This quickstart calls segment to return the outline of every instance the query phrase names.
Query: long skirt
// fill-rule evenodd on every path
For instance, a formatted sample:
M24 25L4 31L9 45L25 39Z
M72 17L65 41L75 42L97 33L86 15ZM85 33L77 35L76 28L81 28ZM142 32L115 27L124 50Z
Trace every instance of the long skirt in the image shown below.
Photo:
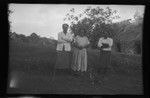
M85 48L83 49L74 48L73 53L72 65L71 66L72 70L77 71L82 71L80 72L87 71L87 52Z
M67 51L57 51L57 58L55 66L56 69L69 69L71 65L70 61L71 61L70 57L71 59L70 55L71 57L71 53Z
M111 56L111 51L100 51L99 59L99 63L98 66L92 66L94 67L89 70L90 78L92 81L96 81L95 82L100 80L100 81L107 77L108 73L109 73L108 70L110 68L111 64L111 58L110 60Z
M111 64L111 58L110 60L111 56L111 51L100 51L99 64L100 65L96 67L98 68L96 68L99 74L100 73L102 75L106 75L109 68L110 68Z

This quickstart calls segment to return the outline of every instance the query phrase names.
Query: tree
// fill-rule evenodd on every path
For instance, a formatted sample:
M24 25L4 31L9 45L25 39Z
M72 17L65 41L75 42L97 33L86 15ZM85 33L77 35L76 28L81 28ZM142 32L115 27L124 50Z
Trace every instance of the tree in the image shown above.
M29 39L24 35L23 34L19 34L20 39L24 42L27 43L29 43Z
M38 42L40 38L36 33L32 33L29 37L29 40L32 42L37 43Z
M95 47L97 46L96 44L98 40L98 38L102 36L106 31L108 36L109 35L110 37L114 37L113 36L115 32L113 32L112 20L115 19L119 18L119 16L115 15L117 12L116 10L113 10L108 7L105 9L103 9L99 7L94 8L88 7L83 11L83 12L78 15L73 14L75 13L75 9L73 8L71 9L69 13L68 12L64 20L67 20L71 22L71 29L74 34L78 34L82 28L83 29L84 29L86 33L86 36L89 37L90 40L94 48Z
M134 15L134 18L135 22L137 25L141 24L142 26L143 20L143 15L138 12L138 10L137 10Z
M141 49L142 43L141 44L142 36L142 31L143 33L142 29L143 25L142 26L143 22L142 21L136 22L139 20L137 19L141 20L141 18L136 18L137 20L133 22L129 19L113 24L114 27L113 28L116 33L115 37L114 38L114 39L118 52L120 52L119 50L121 49L122 53L124 50L128 50L130 49L134 51L134 53L141 53ZM122 47L120 48L119 44L123 45L124 46L120 46ZM130 44L133 43L135 44Z
M10 31L8 32L12 32L12 28L11 30L12 25L11 27L12 21L10 21L10 16L14 11L9 8L8 11L8 17L9 25L9 29Z
M35 33L33 33L29 36L34 39L38 39L40 37Z

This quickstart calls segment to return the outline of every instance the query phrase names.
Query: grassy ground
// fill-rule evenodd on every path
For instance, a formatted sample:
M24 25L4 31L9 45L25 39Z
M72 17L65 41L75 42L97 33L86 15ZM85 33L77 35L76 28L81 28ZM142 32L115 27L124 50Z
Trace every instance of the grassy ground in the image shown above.
M15 89L13 86L12 88L8 87L8 92L11 93L40 93L61 94L142 94L142 69L141 56L137 55L127 55L119 53L116 53L112 52L111 61L111 65L113 70L108 77L108 79L104 81L104 83L100 85L99 84L93 85L87 80L83 78L85 77L79 78L73 77L72 75L68 74L62 74L56 75L55 79L56 80L52 81L52 74L54 66L56 59L56 52L54 48L42 46L36 46L25 44L19 44L15 42L11 42L10 45L10 51L9 66L10 74L9 78L12 85L15 85ZM97 50L88 49L88 65L91 66L98 66L99 51Z

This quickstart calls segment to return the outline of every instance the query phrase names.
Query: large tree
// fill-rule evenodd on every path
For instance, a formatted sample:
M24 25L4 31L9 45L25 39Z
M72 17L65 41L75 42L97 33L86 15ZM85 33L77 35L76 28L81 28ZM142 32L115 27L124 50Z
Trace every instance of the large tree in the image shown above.
M7 13L8 11L7 15L8 14L9 27L9 34L12 33L12 21L10 19L11 16L14 11L13 10L12 8L11 10L9 6Z
M113 32L112 23L113 19L116 19L120 17L116 15L117 11L115 10L113 10L108 7L105 8L105 9L98 7L94 8L90 7L87 7L83 12L77 15L75 15L75 10L76 9L72 8L69 13L68 12L64 20L69 20L71 23L71 28L72 32L76 34L81 32L79 31L82 29L84 29L86 32L86 34L89 38L92 43L93 46L95 47L99 37L106 32L112 37L114 36L115 32Z

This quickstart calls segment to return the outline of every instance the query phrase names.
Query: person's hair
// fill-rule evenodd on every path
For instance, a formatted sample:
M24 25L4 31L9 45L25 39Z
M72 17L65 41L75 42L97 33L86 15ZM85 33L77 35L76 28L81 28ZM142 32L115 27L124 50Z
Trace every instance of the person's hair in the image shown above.
M112 35L111 32L107 31L106 31L102 33L102 36L105 37L110 37L111 39Z
M76 35L82 36L85 36L86 34L86 30L84 28L80 28L79 31L80 32Z
M65 23L61 25L63 26L62 27L68 26L66 27L70 26L69 25Z

